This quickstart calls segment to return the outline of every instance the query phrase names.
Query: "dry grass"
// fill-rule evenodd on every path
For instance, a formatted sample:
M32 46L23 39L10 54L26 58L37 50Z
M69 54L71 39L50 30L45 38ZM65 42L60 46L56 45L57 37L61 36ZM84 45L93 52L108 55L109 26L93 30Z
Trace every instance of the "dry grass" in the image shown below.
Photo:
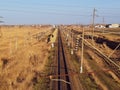
M0 90L33 90L33 84L32 80L36 72L42 72L44 66L48 56L48 51L50 47L50 45L46 43L47 35L51 33L51 27L45 27L37 28L29 26L25 27L25 26L20 28L18 27L2 27L2 31L3 35L1 39L0 37ZM44 39L41 41L36 40L35 38L31 38L31 36L41 32L45 32Z

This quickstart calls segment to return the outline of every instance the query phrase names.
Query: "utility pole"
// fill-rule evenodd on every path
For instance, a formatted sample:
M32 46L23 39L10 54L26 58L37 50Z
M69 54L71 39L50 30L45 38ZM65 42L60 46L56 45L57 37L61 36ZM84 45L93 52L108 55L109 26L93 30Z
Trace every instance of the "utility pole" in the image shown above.
M73 49L73 33L71 29L71 49L72 47L71 52L72 56L74 54Z
M92 32L92 45L95 46L94 39L94 29L95 31L94 25L95 21L94 23L96 14L96 9L94 7L93 12L93 19L92 23L93 21L92 26L93 26L92 29L93 29ZM93 57L94 59L94 54Z
M84 53L84 28L83 26L82 37L82 47L81 60L81 64L80 69L80 73L83 73L83 65Z
M103 18L103 25L104 23L104 16Z
M10 47L10 56L11 56L13 52L12 49L12 40L10 40L9 49Z
M103 26L104 24L104 16L103 18ZM103 35L104 33L104 27L103 29Z
M1 25L0 28L0 39L2 36Z
M96 10L95 7L93 11L93 15L92 26L92 43L94 46L94 24L95 18L96 12L95 14Z
M117 47L111 52L113 53L109 53L111 54L107 57L109 58L113 55L116 50L120 47L120 42Z
M0 38L1 38L3 34L2 35L1 25L0 27ZM0 23L3 23L3 21L0 21ZM0 18L4 18L2 17L0 16Z
M17 43L18 39L17 41L18 38L16 36L15 41L15 51L17 51L18 45L18 41Z

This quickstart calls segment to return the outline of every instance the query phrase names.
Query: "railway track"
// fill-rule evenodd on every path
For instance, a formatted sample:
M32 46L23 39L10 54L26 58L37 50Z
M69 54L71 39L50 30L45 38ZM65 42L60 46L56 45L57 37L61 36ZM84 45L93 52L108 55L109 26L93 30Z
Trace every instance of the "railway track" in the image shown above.
M68 71L67 66L66 59L64 51L64 49L61 36L60 30L58 30L58 43L57 56L57 64L58 68L57 69L58 81L57 90L71 90L70 79L68 75ZM61 76L64 75L66 76Z
M67 56L67 54L65 55L61 55L63 54L60 52L64 52L64 48L62 51L61 47L63 47L61 43L62 43L61 35L64 36L65 36L64 38L66 39L66 35L69 33L70 36L71 34L69 32L65 32L63 28L63 35L62 32L60 36L60 32L59 30L58 37L58 52L57 56L58 54L57 60L58 58L57 66L58 64L58 70L57 74L58 72L57 76L58 74L58 79L62 79L67 81L69 82L72 81L70 87L71 89L68 89L66 85L65 88L67 89L63 89L64 86L61 85L66 83L60 82L58 82L57 90L70 90L72 89L75 90L76 85L75 87L76 82L75 84L76 81L74 80L73 79L74 76L70 77L70 80L67 80L66 77L66 76L63 77L62 75L66 75L66 74L70 76L72 75L70 75L71 71L67 71L70 72L70 73L65 73L65 71L61 71L64 69L64 66L60 65L64 62L63 61L61 62L62 59L60 58L63 58L63 56L65 57L67 58L69 57L66 57ZM93 51L94 51L94 53L98 55L105 63L107 66L108 64L109 69L105 70L103 70L103 72L112 71L118 76L119 79L120 77L120 69L117 63L116 63L112 60L110 59L106 56L100 51L96 48L94 48L94 46L90 43L85 40L84 43L86 48L88 48ZM73 32L74 34L73 40L75 44L75 42L78 34L76 35L77 34ZM68 59L69 61L67 61L67 66L69 66L68 68L72 67L71 66L72 61L71 63L70 60ZM106 76L104 77L108 78L107 75L100 74L98 74L98 76L100 75L100 79L101 77L102 76ZM83 90L82 87L78 87L76 90ZM90 73L96 73L96 71L94 72L87 72ZM108 81L104 81L107 83L108 83ZM80 37L78 37L82 39L79 40L81 40L83 39ZM65 48L65 52L66 54L66 49ZM101 68L99 72L102 70ZM77 85L80 86L80 85L81 84ZM85 39L87 39L86 37ZM79 43L81 43L80 41ZM72 68L73 70L73 67ZM75 74L76 76L76 73ZM60 76L62 77L59 77ZM78 81L78 78L77 79Z

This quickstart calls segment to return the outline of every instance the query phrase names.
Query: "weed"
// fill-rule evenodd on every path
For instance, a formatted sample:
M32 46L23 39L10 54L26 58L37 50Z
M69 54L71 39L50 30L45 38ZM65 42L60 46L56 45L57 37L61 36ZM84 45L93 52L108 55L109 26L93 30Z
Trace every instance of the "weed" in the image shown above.
M44 74L46 77L46 78L44 77L43 78L41 77L38 78L36 77L32 79L35 84L34 86L34 90L49 90L50 88L50 81L49 77L46 76L48 76L52 74L53 72L51 68L52 67L48 67L51 66L53 64L53 60L55 55L55 49L51 49L49 52L48 50L49 54L48 59L45 66L46 66L44 70Z

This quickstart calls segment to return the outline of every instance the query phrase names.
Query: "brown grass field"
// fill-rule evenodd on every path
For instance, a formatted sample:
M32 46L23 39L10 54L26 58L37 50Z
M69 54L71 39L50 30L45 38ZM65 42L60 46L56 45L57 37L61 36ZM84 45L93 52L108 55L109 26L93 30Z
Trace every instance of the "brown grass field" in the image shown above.
M48 56L48 50L50 49L50 45L46 42L47 37L51 32L51 27L38 27L38 28L31 26L25 26L21 27L15 26L8 26L10 27L3 26L1 29L3 35L2 36L0 39L0 90L33 90L33 85L32 80L36 72L42 72L43 68ZM32 36L32 35L36 35L38 33L42 33L40 32L45 32L45 33L39 41L33 37Z

